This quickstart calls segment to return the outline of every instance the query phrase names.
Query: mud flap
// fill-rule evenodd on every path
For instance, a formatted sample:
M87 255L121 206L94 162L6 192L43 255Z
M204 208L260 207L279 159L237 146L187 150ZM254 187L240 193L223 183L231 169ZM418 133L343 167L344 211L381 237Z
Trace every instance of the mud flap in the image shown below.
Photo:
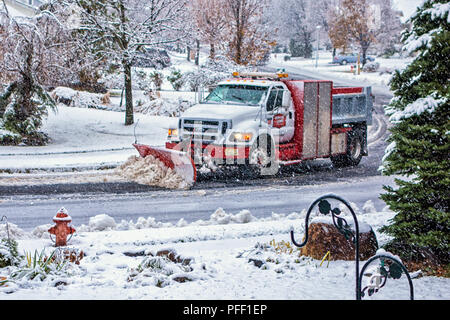
M177 151L160 147L156 147L140 144L133 144L139 153L141 157L145 158L146 156L151 155L156 158L160 160L163 164L169 168L173 169L179 175L190 185L194 184L197 178L196 168L192 159L186 152Z

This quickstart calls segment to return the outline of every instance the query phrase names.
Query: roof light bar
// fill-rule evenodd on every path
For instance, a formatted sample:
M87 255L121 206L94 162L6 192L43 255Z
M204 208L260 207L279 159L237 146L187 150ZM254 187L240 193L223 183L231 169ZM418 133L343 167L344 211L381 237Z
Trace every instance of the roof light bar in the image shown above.
M276 79L278 80L283 78L287 78L289 77L288 73L284 72L271 73L257 72L234 72L231 74L235 77L245 78L260 79Z

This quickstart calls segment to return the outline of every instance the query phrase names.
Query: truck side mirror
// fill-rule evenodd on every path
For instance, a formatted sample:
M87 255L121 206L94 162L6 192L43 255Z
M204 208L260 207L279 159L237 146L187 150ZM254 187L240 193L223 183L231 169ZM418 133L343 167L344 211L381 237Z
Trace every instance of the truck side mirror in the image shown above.
M291 100L291 94L289 90L284 90L283 93L282 103L282 107L286 108L287 110L290 106Z

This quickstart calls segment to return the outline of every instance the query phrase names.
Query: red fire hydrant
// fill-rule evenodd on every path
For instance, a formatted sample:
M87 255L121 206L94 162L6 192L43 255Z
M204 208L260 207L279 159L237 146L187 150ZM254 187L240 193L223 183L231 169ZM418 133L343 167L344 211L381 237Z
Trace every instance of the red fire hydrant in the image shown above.
M73 234L76 230L72 227L67 225L73 220L68 214L67 210L63 206L57 213L53 218L53 220L56 224L48 230L49 233L55 235L56 239L55 242L55 246L66 246L67 242L67 236Z

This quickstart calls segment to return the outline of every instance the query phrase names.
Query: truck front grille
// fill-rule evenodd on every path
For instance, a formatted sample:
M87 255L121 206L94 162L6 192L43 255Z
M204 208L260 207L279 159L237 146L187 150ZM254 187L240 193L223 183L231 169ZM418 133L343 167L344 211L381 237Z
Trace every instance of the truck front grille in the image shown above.
M203 144L211 144L223 135L231 126L228 120L215 120L193 119L180 119L181 134L182 140L190 139L194 142L200 142Z

